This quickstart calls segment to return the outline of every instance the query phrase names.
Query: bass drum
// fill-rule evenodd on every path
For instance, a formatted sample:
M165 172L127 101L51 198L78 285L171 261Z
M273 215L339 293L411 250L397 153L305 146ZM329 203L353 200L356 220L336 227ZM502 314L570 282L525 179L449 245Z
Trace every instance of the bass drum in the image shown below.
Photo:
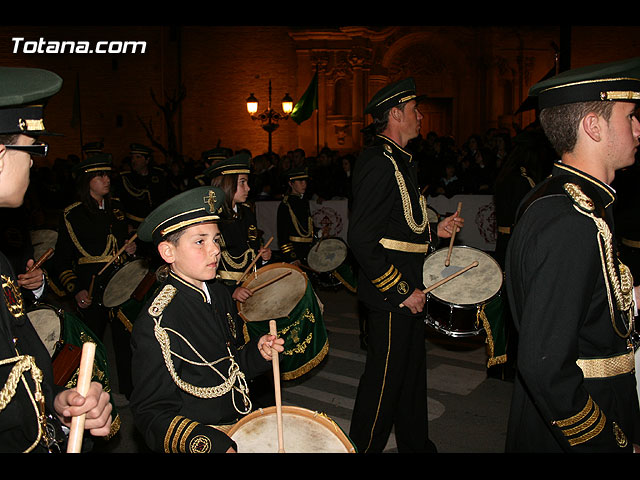
M456 337L474 336L483 332L484 327L480 317L485 305L499 297L503 282L503 273L497 262L489 255L472 247L462 246L453 246L449 266L445 268L445 261L448 254L448 247L438 250L427 257L423 266L423 284L428 287L464 268L475 261L479 262L477 266L454 278L427 293L426 309L427 313L426 322L434 329L449 336Z
M253 290L262 285L267 285L258 289L244 303L237 302L238 313L246 323L247 332L250 338L258 338L269 333L269 320L276 320L278 335L284 339L284 350L281 354L280 365L283 380L294 379L306 373L319 364L328 352L328 338L323 318L323 308L304 272L296 266L286 263L275 263L263 267L252 274L242 283L243 287ZM275 279L285 274L282 278Z
M289 406L282 406L282 413L284 453L356 453L355 447L347 436L334 421L326 415L299 407ZM228 431L228 435L235 441L238 447L238 453L278 453L278 432L276 406L257 410L243 418Z

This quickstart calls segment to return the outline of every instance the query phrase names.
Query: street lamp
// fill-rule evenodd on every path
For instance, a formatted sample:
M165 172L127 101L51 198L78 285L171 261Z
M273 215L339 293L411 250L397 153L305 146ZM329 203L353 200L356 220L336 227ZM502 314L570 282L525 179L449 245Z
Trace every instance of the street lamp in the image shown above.
M269 80L268 101L268 106L262 113L258 114L258 101L252 92L247 99L247 110L252 120L259 120L263 129L268 133L269 142L268 143L268 152L272 153L272 134L279 126L279 121L288 119L293 109L293 100L287 92L282 101L282 107L283 115L271 108L271 97L272 91L271 80Z

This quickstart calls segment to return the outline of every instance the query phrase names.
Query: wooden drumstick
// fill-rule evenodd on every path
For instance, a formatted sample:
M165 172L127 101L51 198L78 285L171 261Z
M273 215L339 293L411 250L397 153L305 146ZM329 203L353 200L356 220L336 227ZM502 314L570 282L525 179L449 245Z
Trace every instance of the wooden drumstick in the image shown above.
M91 382L96 346L94 342L85 342L83 346L77 384L77 391L85 397L88 394ZM80 453L81 449L85 423L86 413L72 418L70 432L68 440L67 453Z
M458 276L475 267L478 266L478 261L475 261L470 264L462 269L446 277L435 283L423 290L423 293L428 293L438 287ZM401 302L400 307L405 307Z
M253 293L277 281L290 274L292 274L290 270L284 273L273 278L249 290Z
M236 285L240 284L244 279L249 272L253 267L260 257L258 254L243 273L241 277L237 280ZM273 240L272 236L262 248L267 248Z
M454 222L453 226L450 242L448 253L445 262L445 266L447 266L448 267L450 263L450 259L452 251L454 244L455 235L457 230L457 227ZM458 205L456 214L459 216L461 211L462 206L462 202L459 202Z
M92 298L92 292L94 287L95 279L96 275L92 275L92 277L88 291L88 297L90 301Z
M123 253L127 246L137 238L137 233L135 233L117 252L109 262L103 266L103 268L99 271L97 275L99 276Z
M274 384L276 408L277 427L278 439L278 453L285 453L284 446L283 431L282 408L280 385L279 357L277 351L272 346L272 360L274 380ZM269 320L270 334L277 337L277 329L275 320Z
M40 259L29 268L26 273L29 273L41 267L43 263L47 260L52 256L54 252L54 248L49 248L40 258Z

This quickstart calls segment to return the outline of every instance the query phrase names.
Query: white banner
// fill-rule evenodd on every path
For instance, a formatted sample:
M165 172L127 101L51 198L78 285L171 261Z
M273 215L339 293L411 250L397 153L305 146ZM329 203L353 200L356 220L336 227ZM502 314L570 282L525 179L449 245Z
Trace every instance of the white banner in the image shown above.
M441 219L452 214L456 211L458 202L462 202L461 216L465 219L465 227L456 234L456 244L470 246L485 251L494 251L497 235L493 195L459 195L448 199L444 196L432 197L427 198L428 206L437 212ZM331 200L320 203L310 200L310 208L316 228L328 227L330 236L342 238L346 243L348 226L348 201L344 200ZM258 228L264 231L264 237L265 241L273 236L272 249L278 249L277 226L277 211L280 201L259 201L255 203Z

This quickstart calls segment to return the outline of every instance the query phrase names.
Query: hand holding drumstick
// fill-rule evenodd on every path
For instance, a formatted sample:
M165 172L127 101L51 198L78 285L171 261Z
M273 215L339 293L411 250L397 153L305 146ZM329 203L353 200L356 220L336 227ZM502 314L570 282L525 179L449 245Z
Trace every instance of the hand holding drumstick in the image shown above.
M425 295L429 292L449 281L462 274L474 267L478 266L478 261L475 261L458 271L444 278L430 286L420 292L417 288L416 291ZM399 305L401 308L406 306L411 309L411 303L407 304L407 300ZM412 308L412 313L419 313L421 310L414 312ZM414 295L412 294L409 299Z

